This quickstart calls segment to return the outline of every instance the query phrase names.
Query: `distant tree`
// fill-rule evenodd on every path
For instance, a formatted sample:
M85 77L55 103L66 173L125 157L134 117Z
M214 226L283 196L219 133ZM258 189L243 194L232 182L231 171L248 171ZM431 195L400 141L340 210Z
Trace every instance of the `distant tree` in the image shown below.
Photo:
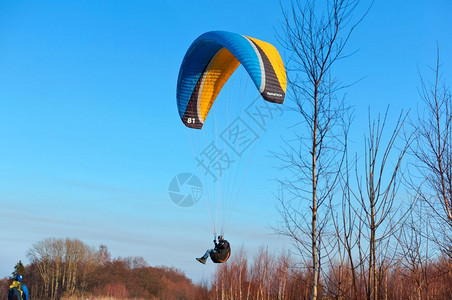
M110 262L111 260L111 255L106 245L100 245L99 248L98 252L98 256L100 264L104 264Z
M0 299L7 299L8 297L8 291L10 283L10 282L6 277L2 279L0 279Z
M21 260L19 260L19 261L14 267L14 272L13 270L12 275L13 279L16 275L20 275L25 276L25 268Z
M143 257L128 257L124 259L129 264L130 268L135 269L144 267L148 266L147 262L145 261Z
M113 284L109 284L105 285L102 291L102 295L118 299L127 299L128 295L128 293L127 289L125 285L121 283L117 283Z
M42 241L35 243L28 252L28 256L33 265L36 266L43 281L43 295L52 299L58 299L64 294L71 295L75 293L76 289L83 290L86 286L86 277L88 273L92 272L97 264L97 259L95 250L79 240L49 238Z
M243 248L234 251L234 255L229 259L227 264L221 264L218 269L213 283L214 287L214 290L218 290L217 297L223 298L234 299L242 299L248 297L244 290L249 286L247 282L248 280L247 274L248 272L247 267L247 263L246 254Z

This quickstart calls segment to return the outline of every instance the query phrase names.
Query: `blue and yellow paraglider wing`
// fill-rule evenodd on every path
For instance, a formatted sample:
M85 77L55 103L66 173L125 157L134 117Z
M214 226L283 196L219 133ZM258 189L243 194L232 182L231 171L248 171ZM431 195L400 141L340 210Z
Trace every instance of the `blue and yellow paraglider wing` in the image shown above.
M286 90L286 72L281 58L275 47L263 41L233 33L221 31L206 32L195 40L186 53L180 69L177 87L177 103L180 116L186 127L201 129L213 103L224 85L240 64L242 64L265 100L276 103L283 103Z

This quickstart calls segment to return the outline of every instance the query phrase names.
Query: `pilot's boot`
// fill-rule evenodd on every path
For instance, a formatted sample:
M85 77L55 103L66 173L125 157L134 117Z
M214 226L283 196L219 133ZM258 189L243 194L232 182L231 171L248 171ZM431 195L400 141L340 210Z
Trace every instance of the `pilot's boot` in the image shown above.
M203 264L206 264L206 261L207 259L203 257L199 258L196 258L196 260Z

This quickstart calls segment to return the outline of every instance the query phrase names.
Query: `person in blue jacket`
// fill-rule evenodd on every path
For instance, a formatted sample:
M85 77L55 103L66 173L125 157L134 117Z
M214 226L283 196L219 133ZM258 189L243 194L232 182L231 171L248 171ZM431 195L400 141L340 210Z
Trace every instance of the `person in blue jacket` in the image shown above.
M22 282L23 277L19 274L15 276L14 280L10 286L8 296L8 300L29 300L28 290L26 286Z

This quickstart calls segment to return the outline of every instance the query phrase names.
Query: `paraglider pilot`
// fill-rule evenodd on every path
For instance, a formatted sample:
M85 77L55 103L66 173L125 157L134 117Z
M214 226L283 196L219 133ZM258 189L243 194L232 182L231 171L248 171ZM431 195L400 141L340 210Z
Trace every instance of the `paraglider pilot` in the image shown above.
M218 244L215 238L213 241L216 247L214 249L210 249L206 251L204 255L200 258L196 258L200 263L205 264L209 256L214 263L221 263L225 262L229 259L231 251L229 242L222 237L224 236L219 235L218 238Z

